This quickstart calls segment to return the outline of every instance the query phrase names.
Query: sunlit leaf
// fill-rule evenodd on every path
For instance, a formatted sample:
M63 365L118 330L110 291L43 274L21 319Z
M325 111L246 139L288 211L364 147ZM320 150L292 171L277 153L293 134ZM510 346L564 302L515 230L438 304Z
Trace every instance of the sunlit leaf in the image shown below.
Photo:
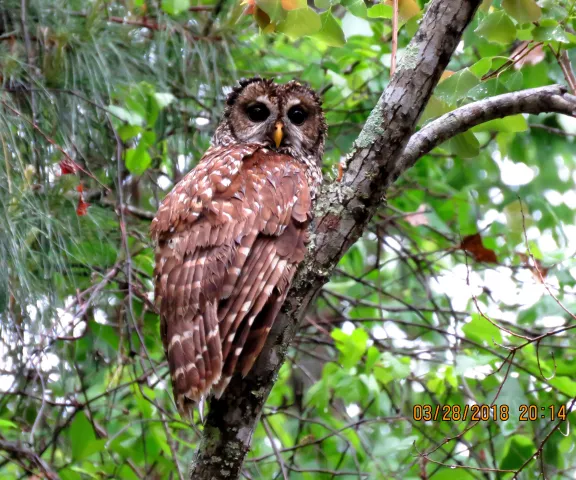
M321 30L313 35L313 38L320 40L329 45L338 47L344 45L346 41L344 34L337 20L335 19L330 11L326 11L320 15L322 25Z
M505 10L509 14L519 22L522 23L536 22L540 19L542 12L541 8L536 2L536 0L503 0L502 5Z
M161 7L162 5L162 10L170 15L177 15L187 10L190 6L190 0L162 0Z
M294 39L309 35L312 35L319 32L322 27L321 16L309 8L304 8L287 12L285 20L277 26L277 31L285 34Z
M474 32L491 42L503 44L507 44L513 41L516 37L516 29L510 17L504 11L498 11L488 14Z
M367 16L367 8L363 0L342 0L341 5L345 7L349 12L356 16L364 18Z
M143 141L135 148L131 148L127 150L125 155L126 161L126 166L128 170L132 173L136 175L140 175L144 173L151 163L151 158Z

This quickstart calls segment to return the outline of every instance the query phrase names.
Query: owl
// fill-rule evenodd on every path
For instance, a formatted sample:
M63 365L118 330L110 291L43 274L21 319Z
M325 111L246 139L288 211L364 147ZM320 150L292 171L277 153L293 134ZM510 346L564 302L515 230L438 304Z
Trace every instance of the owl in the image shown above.
M319 97L312 89L295 81L279 84L267 79L254 78L240 81L227 97L223 118L216 130L211 145L194 169L187 174L163 200L151 225L151 236L156 243L155 258L155 296L161 319L161 336L169 366L175 399L181 412L189 412L190 406L201 403L208 394L220 396L235 373L245 376L250 370L263 347L269 332L284 300L298 264L305 257L312 204L322 181L321 164L327 128Z

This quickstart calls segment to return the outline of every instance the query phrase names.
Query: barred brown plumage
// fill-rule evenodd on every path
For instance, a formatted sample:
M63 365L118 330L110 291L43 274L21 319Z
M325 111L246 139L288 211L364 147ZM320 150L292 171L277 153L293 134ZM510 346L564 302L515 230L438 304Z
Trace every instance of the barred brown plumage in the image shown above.
M156 243L155 294L161 317L161 334L171 374L175 397L180 410L187 411L187 399L197 403L209 392L221 395L235 371L246 376L261 351L276 316L284 300L297 266L305 256L312 202L321 181L320 165L326 128L318 97L308 88L296 82L278 85L268 80L250 79L243 82L229 95L223 121L216 131L213 143L196 167L184 177L164 199L151 226L151 234ZM304 113L305 121L299 124L302 111L292 123L290 113L296 104ZM259 104L258 115L250 115L250 109Z

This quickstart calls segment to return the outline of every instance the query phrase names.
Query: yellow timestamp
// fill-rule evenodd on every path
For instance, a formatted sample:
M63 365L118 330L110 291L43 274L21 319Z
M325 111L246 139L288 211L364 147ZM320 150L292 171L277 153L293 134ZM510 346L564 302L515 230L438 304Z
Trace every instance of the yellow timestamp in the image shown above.
M545 407L540 407L536 405L520 405L517 412L513 412L510 406L504 404L500 405L475 404L462 406L458 405L441 405L417 404L413 406L413 420L418 421L487 421L491 420L496 421L506 421L510 419L512 415L516 415L517 421L535 421L541 419L547 419L551 421L560 420L566 420L566 405L556 406L552 405Z
M522 404L519 408L519 421L535 421L539 419L548 419L551 421L559 420L566 421L566 406L564 405L558 406L550 405L546 407L544 406Z

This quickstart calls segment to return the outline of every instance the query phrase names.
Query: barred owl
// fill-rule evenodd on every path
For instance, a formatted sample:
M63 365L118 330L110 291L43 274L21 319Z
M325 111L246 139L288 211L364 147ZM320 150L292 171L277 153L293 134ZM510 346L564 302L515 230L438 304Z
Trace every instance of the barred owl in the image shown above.
M327 128L319 97L309 88L294 81L278 85L271 80L252 78L241 82L228 96L222 121L217 128L210 147L195 168L186 175L163 200L151 226L151 234L157 245L155 255L155 295L161 318L161 335L170 370L174 394L179 409L184 412L211 393L219 397L236 371L245 376L250 370L263 347L268 334L284 300L298 264L303 260L306 250L312 202L322 181L321 164Z

